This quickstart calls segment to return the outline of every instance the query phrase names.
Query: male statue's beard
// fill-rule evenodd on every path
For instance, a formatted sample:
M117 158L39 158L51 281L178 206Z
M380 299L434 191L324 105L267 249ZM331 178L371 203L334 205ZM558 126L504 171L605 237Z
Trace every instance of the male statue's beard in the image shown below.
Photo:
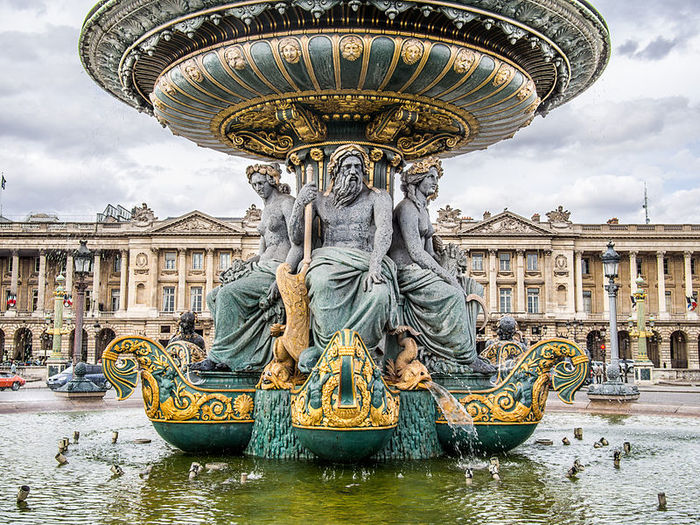
M333 192L333 204L337 207L347 206L355 200L361 191L362 187L362 183L359 177L354 175L346 175L338 174L334 183Z

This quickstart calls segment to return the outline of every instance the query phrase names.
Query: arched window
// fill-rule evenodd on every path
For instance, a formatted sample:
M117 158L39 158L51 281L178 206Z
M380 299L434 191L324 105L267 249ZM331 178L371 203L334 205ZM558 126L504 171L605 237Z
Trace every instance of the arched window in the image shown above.
M683 331L678 330L671 333L671 368L688 368L687 349L687 338Z

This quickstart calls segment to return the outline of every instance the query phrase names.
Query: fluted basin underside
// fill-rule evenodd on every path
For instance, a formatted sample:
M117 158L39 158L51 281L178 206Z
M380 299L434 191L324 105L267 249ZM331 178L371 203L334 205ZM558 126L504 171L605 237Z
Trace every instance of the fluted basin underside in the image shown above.
M422 2L312 0L233 2L156 0L106 1L95 7L86 19L80 41L81 58L89 74L106 90L140 110L152 112L162 125L204 147L231 153L284 160L301 148L351 140L386 147L408 160L432 154L458 154L480 149L512 136L518 129L529 124L536 113L544 113L576 96L594 82L606 65L609 54L609 35L603 19L586 3L573 0Z

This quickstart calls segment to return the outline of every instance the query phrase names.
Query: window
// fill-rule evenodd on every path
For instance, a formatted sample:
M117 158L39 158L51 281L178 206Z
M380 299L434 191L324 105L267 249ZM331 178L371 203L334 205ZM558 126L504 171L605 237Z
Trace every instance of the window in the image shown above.
M169 286L163 287L163 301L162 310L165 312L174 312L175 306L175 287Z
M120 307L120 290L116 289L112 290L111 291L111 311L118 311Z
M121 255L117 254L113 259L113 273L120 273L121 269Z
M176 268L176 252L165 252L165 269L168 270L175 270Z
M38 289L32 289L31 296L31 311L34 312L37 310L38 304Z
M501 288L500 291L500 309L499 307L500 312L508 313L512 311L512 290L509 288Z
M592 292L589 290L584 290L583 293L583 309L585 313L592 313Z
M503 272L507 272L511 271L511 253L499 253L499 269Z
M582 274L585 275L590 275L590 259L588 258L582 258L581 260L582 270Z
M665 303L666 311L668 312L672 312L673 307L672 298L672 292L670 291L666 291L665 294Z
M637 276L639 276L643 275L643 269L642 262L641 258L638 258L637 261Z
M190 307L191 311L196 312L202 312L202 305L203 291L202 287L190 287Z
M663 271L664 275L668 275L669 273L669 262L668 258L664 257L663 260Z
M530 271L537 271L538 269L538 254L536 253L528 253L527 256L527 270Z
M539 313L539 300L540 288L527 288L527 309L528 313Z
M483 261L484 257L483 253L476 253L472 254L472 270L475 271L483 271Z
M58 264L58 270L59 274L64 275L65 275L66 271L66 263L67 265L66 259L62 259Z
M223 252L219 254L219 268L220 270L224 270L230 268L231 264L231 254L228 252Z
M201 252L196 252L192 253L192 269L196 270L200 270L203 269L203 253Z
M12 257L8 257L8 273L12 272L13 270L13 263L14 257L10 256Z
M84 307L84 311L86 312L91 310L92 306L92 290L87 290L85 291L85 295L84 302L85 300Z
M696 271L696 266L695 258L692 258L690 259L691 275L695 275Z
M40 269L40 257L35 257L34 260L34 273L39 273Z

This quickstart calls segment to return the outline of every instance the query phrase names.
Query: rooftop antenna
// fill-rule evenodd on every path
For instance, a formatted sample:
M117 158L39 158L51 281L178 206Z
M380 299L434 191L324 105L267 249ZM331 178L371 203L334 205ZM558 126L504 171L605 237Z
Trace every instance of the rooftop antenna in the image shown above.
M644 185L644 203L642 207L644 208L645 212L645 223L648 224L650 223L649 214L649 209L647 191L647 187L645 182Z

